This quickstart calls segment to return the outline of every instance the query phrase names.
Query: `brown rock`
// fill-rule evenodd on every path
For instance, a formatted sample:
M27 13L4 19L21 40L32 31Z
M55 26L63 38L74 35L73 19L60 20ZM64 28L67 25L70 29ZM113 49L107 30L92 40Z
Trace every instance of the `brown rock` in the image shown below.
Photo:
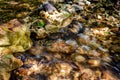
M100 65L101 61L97 59L90 59L92 60L88 60L88 62L91 66L98 67Z
M71 53L75 51L74 47L65 43L64 41L59 41L55 42L50 45L46 47L47 51L53 52L56 53L56 52L59 53Z

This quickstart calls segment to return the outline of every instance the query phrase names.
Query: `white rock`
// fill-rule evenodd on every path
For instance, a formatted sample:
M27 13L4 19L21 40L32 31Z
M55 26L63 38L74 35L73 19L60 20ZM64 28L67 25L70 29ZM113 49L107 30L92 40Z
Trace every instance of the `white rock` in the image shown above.
M97 15L98 19L102 19L102 18L99 14L98 17Z

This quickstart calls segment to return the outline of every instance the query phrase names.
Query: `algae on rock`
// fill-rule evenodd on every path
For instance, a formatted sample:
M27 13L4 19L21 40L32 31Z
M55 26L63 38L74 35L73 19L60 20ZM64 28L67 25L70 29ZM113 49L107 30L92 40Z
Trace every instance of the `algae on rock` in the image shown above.
M12 20L6 24L4 24L0 25L0 37L1 35L0 40L0 76L1 76L0 80L8 80L10 76L10 73L8 73L14 69L18 68L19 67L23 65L21 64L23 64L21 60L14 57L13 54L13 53L15 54L17 52L23 52L30 48L32 46L32 42L30 38L30 32L27 26L20 23L18 20L14 19L15 20Z

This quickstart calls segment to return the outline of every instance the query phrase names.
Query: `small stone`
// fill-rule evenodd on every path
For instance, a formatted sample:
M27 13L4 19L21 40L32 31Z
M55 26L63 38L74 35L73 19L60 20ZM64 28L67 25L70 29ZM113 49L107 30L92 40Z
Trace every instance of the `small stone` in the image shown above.
M96 59L90 59L92 60L88 60L88 62L91 66L96 67L98 67L100 64L101 63L100 60Z
M97 50L90 50L88 54L91 56L92 56L96 57L101 55L101 53L96 51Z
M18 18L22 18L28 15L28 13L26 12L23 12L19 13L15 16Z
M74 4L73 6L76 12L83 10L83 6L81 6Z
M95 73L96 78L97 77L101 77L102 73L100 70L96 70Z
M57 41L53 43L52 43L46 47L47 51L53 52L56 53L71 53L75 51L75 50L74 46L73 46L66 44L63 40L59 41L60 40Z
M67 63L59 63L57 64L56 65L56 66L59 71L59 75L64 76L68 76L70 73L72 69L72 67Z
M50 32L57 32L58 30L58 26L49 24L45 26L45 28L48 32L52 33Z
M115 18L112 16L110 16L106 18L107 20L113 22L111 21L115 21Z
M17 18L21 18L22 16L22 14L20 13L16 15Z
M54 11L56 11L56 9L53 5L48 2L44 2L42 6L45 10L45 11L49 11L47 12L52 13Z
M76 61L79 62L84 62L85 60L86 59L82 56L81 55L77 55L75 58Z
M99 47L98 48L98 49L104 52L108 52L108 50L101 47L101 46Z
M108 53L104 53L104 55L102 55L102 60L106 62L111 62L112 61L111 57Z
M88 69L83 69L82 71L81 80L86 80L94 75L93 71L91 69L87 68ZM93 78L93 80L94 80L94 79Z
M86 51L89 51L90 49L90 47L86 45L82 45L81 47Z
M85 51L82 49L84 48L78 47L76 51L76 53L83 54L85 54Z
M82 34L78 34L79 38L78 39L78 43L81 44L89 44L90 40L89 36L87 35Z
M99 15L98 14L98 19L102 19L103 18Z
M47 33L45 29L41 28L37 30L36 33L37 34L36 38L40 38L41 39L46 37L47 35Z
M65 43L74 47L77 47L78 45L76 41L71 39L69 41L68 39Z
M54 56L55 58L60 59L63 57L58 53L57 52Z
M49 78L49 80L58 80L58 77L57 76L53 74L54 75L50 75Z
M34 55L42 54L43 47L39 46L35 46L33 47L29 50L29 54L30 53Z
M72 80L79 80L80 72L75 72L74 77L74 79Z
M106 71L103 71L103 74L102 78L106 80L120 80L112 74L111 73L111 72L107 70L108 71L104 70Z
M84 2L88 5L92 4L88 1Z

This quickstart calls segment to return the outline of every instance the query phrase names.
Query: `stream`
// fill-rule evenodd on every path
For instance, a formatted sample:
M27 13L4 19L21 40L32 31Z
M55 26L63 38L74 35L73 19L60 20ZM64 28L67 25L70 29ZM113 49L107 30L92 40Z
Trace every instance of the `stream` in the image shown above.
M15 45L15 47L11 46L9 48L9 44L1 45L0 43L0 47L6 47L11 50L12 54L6 56L11 59L10 55L14 55L15 59L20 60L19 66L18 67L18 61L12 65L16 65L17 67L10 69L5 71L8 72L9 70L10 75L9 80L119 80L120 78L120 26L120 22L119 18L113 15L107 15L103 10L99 9L94 12L96 7L94 3L92 3L88 0L61 0L57 0L59 1L54 0L44 1L44 0L32 2L32 1L27 2L27 0L20 1L15 1L5 2L1 1L0 10L0 22L1 26L9 26L8 31L9 33L15 32L15 34L11 34L9 35L16 39L8 38L12 41L12 45ZM21 28L17 30L16 26L22 26L27 26L27 28ZM1 80L7 80L3 74ZM0 28L0 31L7 30L6 28ZM1 71L1 73L4 66L2 66ZM18 34L17 31L21 31ZM2 64L4 63L0 63L0 67ZM22 30L25 31L26 32L22 32ZM110 14L110 12L107 13ZM21 46L18 45L23 45ZM9 68L4 68L7 69Z

